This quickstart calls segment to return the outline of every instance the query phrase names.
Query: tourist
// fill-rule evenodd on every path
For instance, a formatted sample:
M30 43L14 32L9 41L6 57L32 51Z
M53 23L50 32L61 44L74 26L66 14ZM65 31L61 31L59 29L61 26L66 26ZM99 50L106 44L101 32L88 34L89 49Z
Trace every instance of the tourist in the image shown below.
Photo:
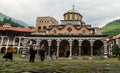
M13 60L13 57L14 49L12 44L8 46L6 54L2 57L6 59L7 62L8 59Z
M45 57L45 49L43 45L39 50L38 52L40 56L41 61L44 61Z
M50 57L52 61L53 59L54 49L51 49L50 52Z
M29 62L34 62L36 53L36 51L33 45L31 44L29 49L30 59L29 57Z

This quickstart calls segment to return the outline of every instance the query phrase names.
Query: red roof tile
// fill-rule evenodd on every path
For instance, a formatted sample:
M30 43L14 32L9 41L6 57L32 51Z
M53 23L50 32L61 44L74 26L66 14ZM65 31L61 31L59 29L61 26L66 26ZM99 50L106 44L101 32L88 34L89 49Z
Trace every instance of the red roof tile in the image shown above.
M30 33L35 32L35 29L27 28L14 27L0 27L0 30L5 31L3 30L8 30L21 32L32 32Z

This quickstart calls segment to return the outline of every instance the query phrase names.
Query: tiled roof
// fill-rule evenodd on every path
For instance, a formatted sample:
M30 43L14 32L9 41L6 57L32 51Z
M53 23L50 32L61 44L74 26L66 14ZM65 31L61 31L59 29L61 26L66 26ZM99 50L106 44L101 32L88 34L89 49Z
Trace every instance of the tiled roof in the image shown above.
M30 33L35 32L35 29L27 28L14 27L0 27L0 32L2 30L3 31L8 30L21 32L32 32Z
M120 34L119 34L115 36L114 35L112 39L116 39L120 38Z

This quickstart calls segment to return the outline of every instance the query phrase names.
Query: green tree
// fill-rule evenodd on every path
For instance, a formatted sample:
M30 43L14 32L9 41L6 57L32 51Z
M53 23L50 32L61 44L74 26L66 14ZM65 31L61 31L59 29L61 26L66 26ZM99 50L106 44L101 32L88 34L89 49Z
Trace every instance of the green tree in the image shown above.
M116 44L115 44L112 49L112 53L114 56L118 56L120 54L119 50L119 46Z
M12 24L10 25L13 27L25 27L13 21L12 20L11 18L7 19L8 18L4 18L3 21L0 22L1 24L1 26L5 24L6 23Z

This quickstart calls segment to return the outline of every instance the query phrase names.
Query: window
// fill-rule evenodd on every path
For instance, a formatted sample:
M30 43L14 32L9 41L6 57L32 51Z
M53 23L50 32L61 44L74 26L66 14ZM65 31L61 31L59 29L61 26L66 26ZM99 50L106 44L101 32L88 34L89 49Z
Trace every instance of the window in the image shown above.
M49 23L49 21L46 22Z
M38 32L41 32L41 27L38 27Z
M69 26L67 29L68 32L71 32L72 30L71 26L70 28Z
M43 30L46 30L46 26L45 27L44 25Z
M70 19L70 15L68 13L68 21Z

